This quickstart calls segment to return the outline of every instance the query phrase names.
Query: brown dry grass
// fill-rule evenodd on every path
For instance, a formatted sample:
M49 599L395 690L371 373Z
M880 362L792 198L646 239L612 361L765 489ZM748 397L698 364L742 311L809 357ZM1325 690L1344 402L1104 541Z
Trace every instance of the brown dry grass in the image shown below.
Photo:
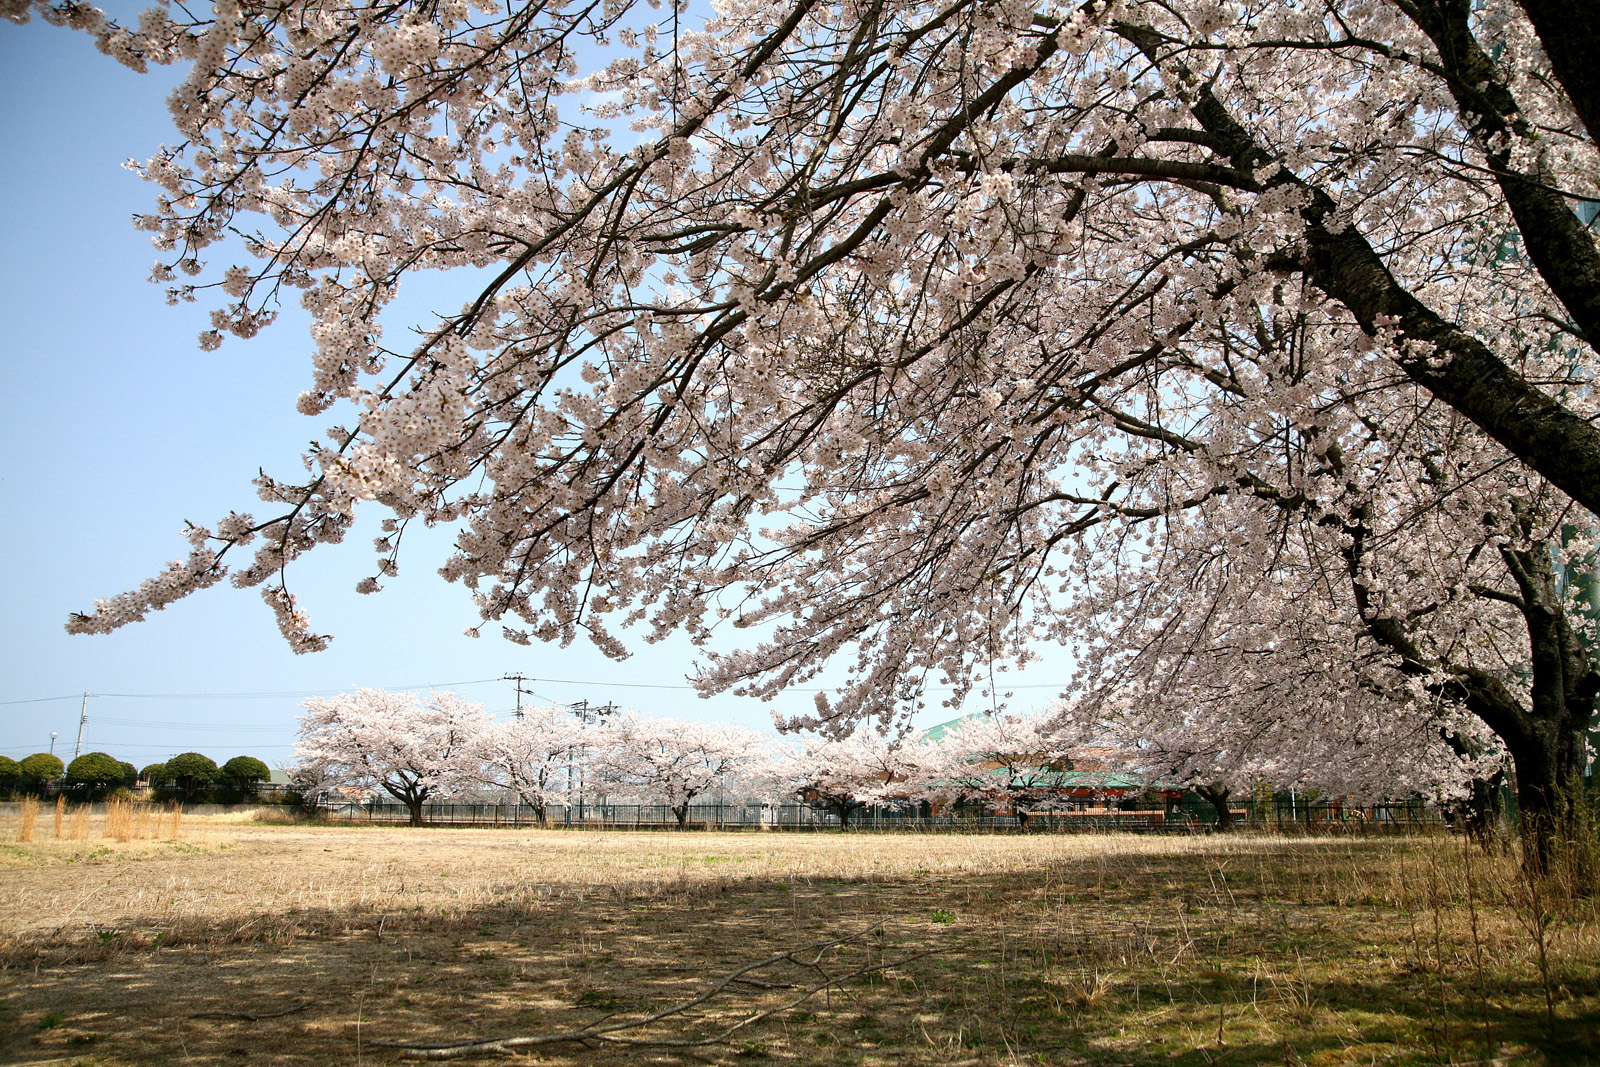
M40 805L37 798L29 796L21 799L16 832L16 838L19 842L30 843L35 839L37 820Z
M838 953L830 966L919 958L860 978L718 1046L698 1049L543 1047L524 1062L597 1065L678 1062L801 1064L1303 1064L1586 1063L1600 1040L1600 925L1593 904L1524 900L1511 862L1465 851L1452 839L1397 841L1117 836L630 833L279 826L189 816L181 840L0 842L0 1062L361 1064L397 1062L397 1052L374 1043L535 1033L643 1013L700 991L713 976L773 952L882 924L869 949ZM656 1037L694 1036L746 1007L779 1002L786 991L751 986L694 1018L650 1031Z

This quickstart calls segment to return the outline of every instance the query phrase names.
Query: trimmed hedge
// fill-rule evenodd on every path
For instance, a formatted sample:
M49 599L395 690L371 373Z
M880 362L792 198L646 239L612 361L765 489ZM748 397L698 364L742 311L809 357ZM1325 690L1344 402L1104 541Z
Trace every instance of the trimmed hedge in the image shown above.
M131 784L132 767L103 752L90 752L77 757L66 767L65 781L68 788L80 788L92 792L98 792L121 785Z
M33 791L40 791L50 782L57 781L62 777L65 767L60 758L48 753L35 753L20 761L20 780L23 787Z

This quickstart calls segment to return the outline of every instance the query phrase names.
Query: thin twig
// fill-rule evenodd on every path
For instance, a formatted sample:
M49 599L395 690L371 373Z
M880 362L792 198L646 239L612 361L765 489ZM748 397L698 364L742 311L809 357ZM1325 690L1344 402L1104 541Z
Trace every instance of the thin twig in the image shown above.
M751 986L762 989L783 989L794 988L793 983L772 983L750 978L737 978L733 980L739 984Z
M230 1011L210 1011L191 1014L187 1017L191 1019L212 1018L239 1019L249 1021L259 1021L265 1019L277 1018L301 1011L317 1003L309 1000L282 1011L266 1013L238 1012Z

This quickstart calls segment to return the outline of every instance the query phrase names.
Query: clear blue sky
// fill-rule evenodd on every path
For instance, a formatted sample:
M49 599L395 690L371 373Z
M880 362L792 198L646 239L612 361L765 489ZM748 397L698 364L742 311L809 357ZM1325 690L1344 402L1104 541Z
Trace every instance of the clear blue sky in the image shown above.
M344 545L327 547L298 564L291 585L319 631L336 635L330 650L303 657L288 652L257 592L215 587L110 636L68 636L62 626L70 612L132 587L184 552L183 519L211 523L230 510L257 507L249 481L259 467L289 475L324 421L296 415L293 400L309 381L309 343L302 320L288 316L250 343L230 339L214 354L196 348L208 305L167 308L161 288L144 281L156 254L128 219L153 203L153 189L120 165L127 157L146 158L172 134L163 100L176 72L137 75L97 53L88 37L35 21L22 27L0 22L0 320L5 324L0 430L0 753L15 758L50 747L71 758L82 692L91 692L83 750L104 750L140 766L192 748L220 760L245 752L275 763L288 758L299 701L314 692L446 683L501 714L513 707L513 688L498 677L520 671L537 693L558 702L611 700L649 713L769 724L768 705L734 697L701 700L683 685L693 661L687 641L644 646L626 663L611 662L587 645L518 647L490 634L474 642L461 631L478 620L465 590L436 577L448 542L409 543L400 575L378 596L360 597L351 587L373 568L369 546L378 511ZM1064 654L1016 679L1034 685L1064 679L1070 662ZM1018 709L1040 707L1054 694L1046 688L1019 692ZM789 713L811 706L810 693L794 693L777 704ZM937 708L924 716L930 724L953 714Z

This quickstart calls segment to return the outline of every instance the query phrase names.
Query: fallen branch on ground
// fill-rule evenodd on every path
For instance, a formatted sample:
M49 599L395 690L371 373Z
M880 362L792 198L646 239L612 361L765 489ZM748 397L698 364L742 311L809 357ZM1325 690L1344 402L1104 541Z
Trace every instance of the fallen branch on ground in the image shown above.
M623 1020L602 1025L610 1016L575 1029L551 1033L435 1044L375 1041L370 1044L398 1049L407 1059L442 1060L493 1052L508 1054L518 1048L565 1043L627 1045L687 1049L721 1043L748 1026L797 1007L817 994L860 976L905 964L930 954L926 952L891 961L870 963L838 975L830 975L821 964L829 951L858 942L882 928L882 922L855 934L785 951L742 966L722 977L710 988L688 1000L637 1019ZM800 992L779 1005L750 1012L712 1034L686 1038L659 1038L623 1036L625 1031L635 1031L670 1018L685 1016L736 984L775 988L800 988ZM786 963L822 976L810 985L768 983L744 977L749 973Z
M317 1002L308 1000L283 1011L258 1013L231 1011L212 1011L193 1013L187 1017L191 1019L214 1018L239 1019L249 1021L257 1021L285 1016L304 1010Z

